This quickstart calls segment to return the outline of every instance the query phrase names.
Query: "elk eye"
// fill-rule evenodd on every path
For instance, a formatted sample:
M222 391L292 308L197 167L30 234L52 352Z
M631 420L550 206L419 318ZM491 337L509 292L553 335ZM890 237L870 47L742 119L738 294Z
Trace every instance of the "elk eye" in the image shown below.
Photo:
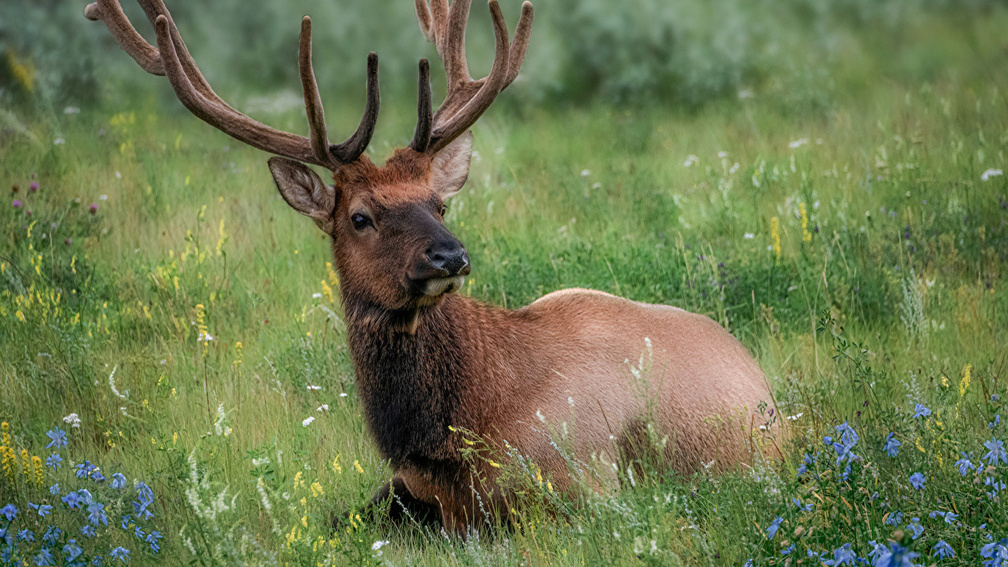
M359 231L363 230L369 226L373 226L371 219L367 216L361 213L355 213L351 218L355 230Z
M440 211L441 216L442 216L443 218L447 211L447 206L443 204Z

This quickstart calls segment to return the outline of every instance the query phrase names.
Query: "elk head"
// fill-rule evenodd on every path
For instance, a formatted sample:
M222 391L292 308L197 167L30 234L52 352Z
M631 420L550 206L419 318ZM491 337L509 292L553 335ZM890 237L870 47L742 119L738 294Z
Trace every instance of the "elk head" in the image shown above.
M270 128L236 111L214 93L193 60L162 0L138 0L156 32L157 48L147 43L132 27L117 0L99 0L85 8L86 18L103 21L119 45L149 73L167 76L179 100L197 117L246 144L279 155L268 162L279 192L291 207L308 217L332 238L337 269L343 277L342 293L349 316L392 318L388 323L415 321L416 313L438 304L446 294L459 289L470 269L465 247L444 226L445 201L460 190L467 178L472 148L472 134L468 131L498 95L517 77L527 49L533 16L531 3L525 2L512 44L497 0L489 0L495 39L495 57L488 76L472 80L465 58L465 29L471 0L430 0L415 0L416 13L424 36L435 45L446 69L447 95L437 111L433 112L428 61L419 61L418 117L414 138L408 147L397 150L384 166L377 166L364 154L374 130L379 108L378 63L375 52L368 56L365 113L356 131L342 144L330 144L311 56L311 19L303 17L299 49L299 66L310 133L307 138ZM333 185L326 184L309 165L322 166L332 171Z

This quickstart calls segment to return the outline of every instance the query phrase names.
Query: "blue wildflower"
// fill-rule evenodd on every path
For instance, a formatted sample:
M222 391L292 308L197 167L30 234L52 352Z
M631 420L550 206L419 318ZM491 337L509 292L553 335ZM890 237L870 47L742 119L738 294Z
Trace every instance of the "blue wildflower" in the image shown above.
M956 555L954 551L948 543L943 540L939 540L938 543L933 546L932 553L933 556L937 556L939 559L954 558Z
M912 532L912 539L915 540L919 538L923 534L924 528L920 524L920 518L914 517L911 521L906 527Z
M800 477L808 471L808 467L812 466L816 459L806 452L804 455L803 462L799 467L797 471L796 477Z
M993 466L997 466L999 462L1008 463L1008 455L1005 451L1003 442L993 438L989 441L984 442L984 446L988 449L988 453L984 455L983 459Z
M137 540L138 539L142 540L144 539L146 534L145 534L140 526L135 526L134 534Z
M81 547L78 545L74 539L70 539L67 544L63 547L63 551L66 556L66 561L71 562L76 560L80 556L83 551Z
M951 511L946 513L944 517L945 523L951 525L958 517L958 515Z
M766 531L768 540L772 540L777 532L783 520L784 519L779 516L775 518Z
M52 511L53 507L50 505L44 504L40 504L36 509L40 517L45 517Z
M12 535L8 525L8 527L4 528L0 528L0 542L4 542L7 543L8 547L13 545L14 540Z
M985 567L1001 567L1008 564L1008 538L1004 538L998 542L984 545L981 549L981 557L990 560L984 563Z
M750 557L746 562L743 567L753 567L753 561Z
M60 494L60 488L59 483L54 483L49 489L50 494L52 495L56 495Z
M966 477L969 472L975 468L965 453L962 452L963 458L959 460L955 463L955 466L962 477Z
M909 477L910 483L914 489L919 490L923 489L926 479L923 474L919 472L916 472Z
M118 559L124 563L128 562L130 553L129 550L120 546L112 550L109 554L109 558L113 560Z
M119 489L123 488L126 484L126 478L122 474L117 472L113 474L112 479L110 486L114 489Z
M1005 483L996 480L994 477L988 476L985 480L985 485L991 487L992 491L987 493L988 497L992 499L996 497L1000 491L1005 489L1006 487Z
M94 502L88 506L87 510L89 514L87 520L95 526L98 526L100 522L108 525L107 516L102 503Z
M833 559L823 561L823 564L831 567L835 567L843 565L855 565L857 558L856 554L851 549L851 544L847 543L833 551Z
M71 509L76 509L80 502L80 498L76 491L73 491L66 494L61 500Z
M781 551L781 555L784 556L790 555L794 550L795 546L796 545L792 544L790 546L786 548Z
M52 453L46 460L46 465L53 468L54 470L59 469L62 463L62 459L58 453Z
M1000 421L1000 414L997 414L994 420L988 424L989 429L993 429L995 428L999 425Z
M27 528L18 531L17 538L20 541L35 542L35 537L34 532Z
M123 530L127 530L130 524L130 516L125 514L122 518L121 527Z
M48 566L54 566L54 562L55 560L49 548L41 548L38 554L34 556L34 562L37 567Z
M66 436L66 432L56 427L51 430L46 432L46 435L50 438L50 442L46 447L47 449L55 447L58 450L68 445L68 441Z
M887 436L883 448L890 458L894 458L897 456L901 442L894 437L894 432L890 432Z
M812 503L808 503L804 505L801 502L798 498L792 498L793 504L798 508L805 511L811 511L813 507Z
M900 524L903 516L903 513L899 511L894 511L886 518L885 523L891 526L896 526Z
M17 514L17 508L13 504L9 503L0 510L0 514L2 514L9 522L14 520Z
M42 537L43 541L51 545L55 545L60 538L62 534L60 528L54 526L50 526L47 530Z
M96 467L91 473L90 477L93 481L97 482L101 482L107 479Z
M86 489L79 489L77 492L80 501L82 505L87 505L92 504L93 498L90 492Z
M91 473L96 467L87 460L85 460L84 463L80 463L76 465L76 470L75 474L76 478L84 478L90 475Z
M940 516L940 517L944 517L945 516L945 512L936 510L929 513L929 517L933 519Z
M81 533L85 536L89 538L94 538L96 535L96 531L95 527L89 524L85 524L81 529Z
M873 567L915 567L913 560L919 557L919 554L911 551L895 542L889 542L889 549L884 549L876 555L873 563Z
M160 551L160 547L158 541L163 537L159 531L151 531L146 537L146 542L150 544L152 553L156 554Z
M923 417L927 417L931 415L931 411L926 407L922 404L918 403L915 403L915 412L913 418L915 419Z

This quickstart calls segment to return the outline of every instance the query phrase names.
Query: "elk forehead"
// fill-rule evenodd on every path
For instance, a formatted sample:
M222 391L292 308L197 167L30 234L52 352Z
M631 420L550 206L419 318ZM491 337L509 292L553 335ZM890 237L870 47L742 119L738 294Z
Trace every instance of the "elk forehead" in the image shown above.
M435 210L440 204L440 199L429 185L431 170L431 158L408 149L399 149L388 161L384 167L377 167L365 156L352 163L336 170L333 175L336 188L345 194L346 198L345 202L351 207L362 202L367 205L381 209L394 209L409 203L429 203Z

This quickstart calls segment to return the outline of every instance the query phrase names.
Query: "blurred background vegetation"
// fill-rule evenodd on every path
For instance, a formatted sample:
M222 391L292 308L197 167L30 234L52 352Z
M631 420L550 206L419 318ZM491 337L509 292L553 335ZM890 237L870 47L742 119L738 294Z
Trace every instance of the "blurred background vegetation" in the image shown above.
M772 95L788 106L825 107L838 92L857 91L864 73L851 74L847 70L875 66L879 76L898 79L943 68L942 60L963 61L962 53L932 50L912 39L927 36L936 21L972 26L986 14L1004 7L998 0L681 0L673 3L648 0L540 0L535 3L537 19L528 61L509 103L583 103L600 100L618 103L652 101L691 108L717 99ZM318 78L326 97L344 97L361 89L367 51L377 51L381 59L382 87L387 96L408 96L415 88L416 59L420 56L434 57L433 49L425 45L408 2L387 0L324 2L301 0L250 3L244 0L167 1L175 19L202 68L215 87L239 103L266 92L283 92L298 89L296 57L300 15L311 14L316 25L314 37ZM137 88L171 97L159 80L137 81L135 65L119 50L102 24L83 19L83 0L5 0L0 19L0 101L6 106L20 102L57 106L101 99L144 96ZM488 68L492 47L488 10L476 1L468 31L473 72ZM135 2L122 2L139 31L152 40L152 32ZM513 28L519 0L501 0Z

